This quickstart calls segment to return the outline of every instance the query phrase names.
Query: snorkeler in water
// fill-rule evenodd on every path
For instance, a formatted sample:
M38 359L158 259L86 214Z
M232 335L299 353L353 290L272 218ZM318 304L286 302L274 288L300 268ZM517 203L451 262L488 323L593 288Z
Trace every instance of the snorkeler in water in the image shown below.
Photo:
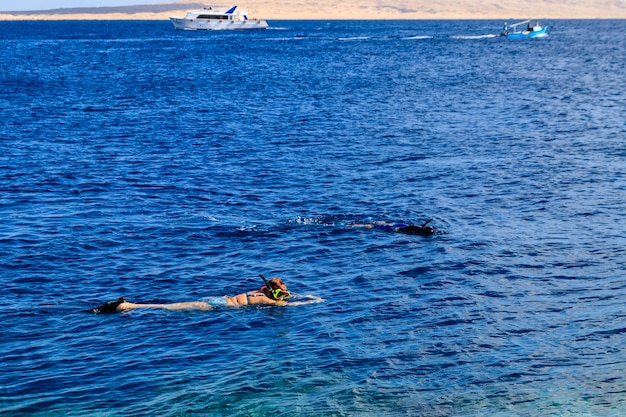
M416 225L402 222L394 222L375 220L371 217L349 219L344 216L340 216L328 215L330 216L313 217L309 218L305 217L297 217L293 222L301 224L312 225L319 225L344 228L354 228L377 229L391 231L397 233L426 236L438 234L443 234L442 230L427 225L434 220L430 218L420 225Z
M230 297L226 296L220 297L210 297L197 301L161 304L143 304L127 302L125 298L121 297L117 300L105 303L98 307L91 309L90 311L97 314L109 314L133 309L146 308L174 310L195 310L206 311L221 307L238 307L252 305L294 306L322 302L326 300L312 295L301 296L307 301L298 301L292 302L287 300L292 297L285 283L279 278L273 278L268 281L261 275L266 285L255 291L244 293Z
M359 227L371 229L378 229L387 230L399 233L427 236L438 233L437 229L436 229L427 225L433 220L429 219L420 226L403 223L396 223L381 221L370 221L363 223L353 223L346 225L352 227Z

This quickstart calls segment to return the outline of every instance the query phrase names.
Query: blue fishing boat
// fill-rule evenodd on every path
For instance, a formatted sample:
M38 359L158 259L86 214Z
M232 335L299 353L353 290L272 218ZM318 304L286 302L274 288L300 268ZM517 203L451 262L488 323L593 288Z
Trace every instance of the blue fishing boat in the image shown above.
M508 38L517 39L533 38L538 37L543 37L548 36L547 32L548 26L542 27L537 20L533 26L530 19L510 25L505 22L503 30L501 33L501 35ZM522 31L519 28L526 24L526 29Z

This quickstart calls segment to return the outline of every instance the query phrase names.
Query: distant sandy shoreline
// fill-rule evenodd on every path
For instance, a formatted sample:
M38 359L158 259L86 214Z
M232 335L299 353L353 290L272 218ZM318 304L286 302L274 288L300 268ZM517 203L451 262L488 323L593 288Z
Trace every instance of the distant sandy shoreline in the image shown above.
M526 19L529 17L521 16L516 16L490 15L486 16L450 15L433 16L427 15L403 16L380 14L375 15L329 16L324 17L318 16L304 15L297 13L278 13L251 17L268 20L491 20ZM86 14L48 15L43 14L39 15L24 15L0 14L0 21L46 21L83 20L87 21L92 20L110 21L127 20L149 21L168 20L172 16L182 17L185 14L151 14L144 13L140 14L108 14L104 15ZM549 16L550 19L626 19L626 16L622 17L606 16L597 15L595 16ZM548 16L541 16L541 20L547 18Z
M533 0L524 2L504 0L478 0L463 2L456 0L393 0L393 7L388 0L359 0L358 2L344 3L333 0L319 0L315 3L298 0L287 0L281 3L270 0L250 0L245 2L249 17L270 20L440 20L448 19L459 20L531 18L540 19L626 19L626 1L607 2L603 0L570 0L566 4ZM174 8L168 11L150 12L130 12L121 8L106 8L107 13L72 13L72 8L61 11L23 12L0 12L0 20L6 21L67 20L167 20L172 16L183 17L187 10ZM182 8L182 4L170 3Z

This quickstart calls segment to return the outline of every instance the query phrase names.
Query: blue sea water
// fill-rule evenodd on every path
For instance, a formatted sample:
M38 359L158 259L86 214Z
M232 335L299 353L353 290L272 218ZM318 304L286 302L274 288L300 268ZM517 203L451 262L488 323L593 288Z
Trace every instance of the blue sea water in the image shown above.
M620 416L626 414L626 89L626 21L549 21L550 37L523 41L500 39L501 21L271 21L272 30L244 33L175 31L169 22L0 22L0 303L0 416ZM244 292L262 285L259 274L283 277L293 293L323 296L325 303L294 307L224 309L208 312L134 311L111 315L93 315L85 310L123 295L135 302L176 302ZM348 223L368 218L419 224L430 218L441 234L424 237L350 227Z

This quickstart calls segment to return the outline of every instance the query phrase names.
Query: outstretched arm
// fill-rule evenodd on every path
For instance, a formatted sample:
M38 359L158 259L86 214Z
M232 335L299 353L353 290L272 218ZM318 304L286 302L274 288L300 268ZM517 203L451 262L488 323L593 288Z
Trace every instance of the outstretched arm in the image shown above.
M301 297L309 299L305 301L301 301L289 302L285 304L287 305L295 306L300 305L311 304L316 303L325 302L326 300L316 296L310 295L306 295Z

